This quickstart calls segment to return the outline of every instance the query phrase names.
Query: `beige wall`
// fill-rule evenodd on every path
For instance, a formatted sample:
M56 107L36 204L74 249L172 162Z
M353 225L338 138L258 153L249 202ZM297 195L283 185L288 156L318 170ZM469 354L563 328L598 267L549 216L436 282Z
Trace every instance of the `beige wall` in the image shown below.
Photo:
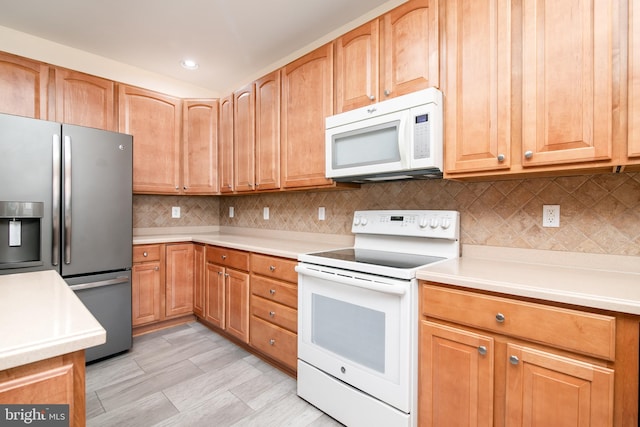
M628 173L483 182L460 182L441 180L367 184L356 190L328 192L277 193L247 196L199 197L134 196L134 227L216 225L338 234L349 234L353 211L360 209L453 209L461 211L461 243L468 244L640 256L640 173ZM562 207L560 228L545 228L541 226L543 204L558 204ZM170 216L171 205L183 207L183 218L173 221ZM325 206L327 219L323 222L316 219L319 206ZM270 220L262 220L263 207L270 207ZM235 208L235 218L228 218L229 205Z

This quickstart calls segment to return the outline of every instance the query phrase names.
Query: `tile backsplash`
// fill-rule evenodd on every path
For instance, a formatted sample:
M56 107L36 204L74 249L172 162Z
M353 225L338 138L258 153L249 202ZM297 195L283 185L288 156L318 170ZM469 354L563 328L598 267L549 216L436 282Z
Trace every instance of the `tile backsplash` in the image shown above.
M479 182L459 182L446 180L406 181L387 183L365 184L359 190L275 193L241 196L185 197L171 196L134 196L134 227L157 227L213 225L338 234L349 234L354 210L375 209L444 209L459 210L461 214L461 242L466 244L608 254L640 256L640 173L623 173L549 178L540 178ZM542 208L544 204L560 204L560 228L542 228ZM171 206L181 206L182 219L171 219ZM326 221L318 220L318 207L325 207ZM269 220L263 220L263 207L269 207ZM235 218L228 218L229 206L234 206Z

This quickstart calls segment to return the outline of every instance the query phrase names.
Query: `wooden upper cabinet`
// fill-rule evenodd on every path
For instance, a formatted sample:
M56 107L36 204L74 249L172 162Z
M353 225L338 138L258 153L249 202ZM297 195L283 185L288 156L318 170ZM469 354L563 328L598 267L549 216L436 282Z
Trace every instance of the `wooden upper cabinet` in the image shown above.
M219 192L217 169L218 151L218 125L219 105L218 100L204 99L188 99L183 102L183 193L188 194L215 194Z
M56 68L55 73L56 111L55 120L60 122L112 131L116 131L115 88L115 82L86 74L62 68Z
M511 2L507 0L479 0L471 2L460 0L450 0L442 2L441 25L446 46L443 55L444 70L442 80L446 101L444 105L445 119L445 175L463 172L508 169L511 163Z
M614 36L619 20L615 13L614 2L607 0L523 0L522 5L523 22L522 39L522 163L524 167L611 159L612 154L613 124L613 84L614 50L618 42Z
M48 112L49 66L44 64L6 53L0 51L0 112L39 119L48 119Z
M234 114L233 127L234 131L233 160L234 190L240 192L253 191L255 183L255 157L254 150L255 132L254 128L255 98L254 85L250 84L234 92L234 99L233 104Z
M281 96L281 70L277 70L259 79L254 83L255 87L255 182L257 190L267 190L280 188L280 118Z
M335 43L335 56L336 60L335 67L336 113L347 111L374 103L378 101L379 77L379 20L376 19L357 28L338 38Z
M282 107L281 148L282 186L286 188L328 185L333 182L325 177L325 118L333 114L333 43L329 43L307 54L284 67L282 77Z
M628 88L629 92L628 109L628 157L640 157L640 0L631 0L629 3L629 45L628 49L629 57L629 77Z
M234 173L233 168L234 157L233 153L234 137L234 119L233 94L224 98L220 99L219 143L218 148L218 170L220 189L221 193L233 192Z
M409 0L408 2L390 11L380 18L381 53L380 58L380 100L405 94L426 88L439 86L439 61L438 46L439 42L438 17L438 2L434 0Z
M180 99L143 89L119 84L119 131L125 133L133 135L134 152L133 163L133 193L176 194L180 193L180 156L181 134L180 129L182 108Z

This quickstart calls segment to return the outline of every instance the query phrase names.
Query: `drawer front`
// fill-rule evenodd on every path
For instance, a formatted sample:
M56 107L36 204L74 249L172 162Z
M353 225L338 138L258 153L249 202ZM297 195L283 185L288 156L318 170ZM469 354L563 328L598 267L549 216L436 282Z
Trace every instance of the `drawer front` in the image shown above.
M252 315L250 328L251 334L250 342L252 346L265 354L295 370L297 365L297 335L291 332L270 323L266 322Z
M133 263L136 263L152 261L159 261L161 252L161 245L133 245Z
M274 301L292 308L297 309L297 285L295 285L266 278L261 276L251 275L251 293L271 301Z
M262 275L276 279L287 281L293 283L297 283L298 278L297 273L294 269L297 263L295 260L259 254L251 254L251 268L253 273Z
M423 315L529 340L576 352L611 360L615 358L615 317L503 298L459 290L443 288L423 283L421 290L422 308Z
M273 301L270 301L255 295L251 295L251 314L266 321L289 330L293 332L297 332L297 310L278 303Z
M245 271L249 271L249 253L247 252L231 249L214 246L206 246L206 256L207 262L213 263Z

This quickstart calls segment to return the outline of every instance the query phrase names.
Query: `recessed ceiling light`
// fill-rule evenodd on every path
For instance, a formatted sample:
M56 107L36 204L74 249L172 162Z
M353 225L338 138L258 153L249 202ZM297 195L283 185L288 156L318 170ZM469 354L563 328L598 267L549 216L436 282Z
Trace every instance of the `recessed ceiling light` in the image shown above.
M199 68L199 64L194 61L195 60L186 59L181 61L181 66L186 69L191 70L195 70Z

